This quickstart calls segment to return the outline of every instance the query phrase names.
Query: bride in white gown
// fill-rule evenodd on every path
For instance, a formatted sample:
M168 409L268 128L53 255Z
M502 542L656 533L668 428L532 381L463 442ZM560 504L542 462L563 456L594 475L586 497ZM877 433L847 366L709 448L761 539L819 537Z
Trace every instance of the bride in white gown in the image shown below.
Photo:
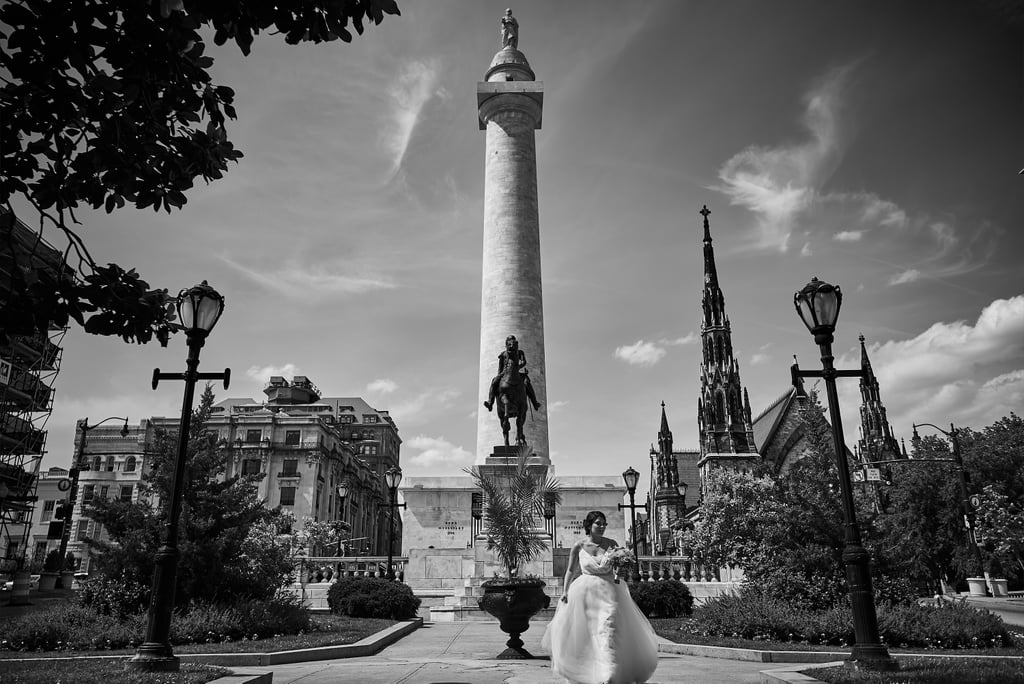
M553 671L574 684L629 684L646 681L653 675L658 663L657 638L649 623L632 599L626 582L616 583L608 552L617 546L615 541L603 536L607 523L604 513L592 511L585 518L583 527L588 536L572 546L561 599L542 639L542 648L551 653Z

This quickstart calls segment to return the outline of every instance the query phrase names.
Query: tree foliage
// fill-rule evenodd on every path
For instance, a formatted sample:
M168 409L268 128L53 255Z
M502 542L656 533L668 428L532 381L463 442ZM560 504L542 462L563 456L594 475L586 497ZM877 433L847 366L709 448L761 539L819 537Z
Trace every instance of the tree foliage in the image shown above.
M190 426L177 545L181 555L178 562L176 600L179 605L195 600L214 601L239 598L265 599L286 584L294 570L287 541L282 541L275 532L288 522L280 509L268 509L258 494L258 483L264 474L224 477L226 468L225 451L206 427L215 395L207 385ZM102 575L148 586L153 572L155 553L162 539L177 452L177 433L158 431L150 461L151 468L144 474L140 501L96 500L87 514L106 528L110 540L89 540L90 547L99 553L97 561Z
M248 56L255 36L263 32L280 34L288 44L352 41L352 30L362 35L366 21L379 24L385 14L400 14L395 0L228 0L216 3L197 0L79 0L75 2L15 0L0 5L0 96L4 125L0 127L3 173L0 177L0 206L6 209L1 223L13 222L12 198L23 197L40 215L40 235L47 226L54 229L52 242L63 254L63 268L57 274L44 273L35 259L23 256L5 288L11 293L1 302L4 324L0 334L28 334L52 321L62 325L72 318L92 334L119 335L127 341L147 342L155 335L164 345L173 327L164 290L153 289L132 270L97 263L71 225L78 223L74 210L83 205L109 212L127 205L159 211L182 207L196 179L213 182L243 155L227 137L226 120L236 118L233 89L213 82L206 41L211 34L216 45L232 41Z
M698 562L742 566L748 586L819 608L839 603L847 595L842 557L846 532L839 495L838 473L830 427L821 418L821 407L814 397L803 424L809 445L806 455L783 475L752 474L726 470L711 471L700 521L684 535L684 543ZM879 491L871 484L854 485L854 503L863 545L870 551L876 599L899 602L912 590L911 583L936 587L940 578L952 585L965 576L979 572L964 523L958 479L950 443L941 436L926 435L914 440L911 460L891 464L892 484ZM1014 578L1024 570L1024 422L1013 413L981 431L956 430L968 480L968 495L978 495L977 528L987 571Z

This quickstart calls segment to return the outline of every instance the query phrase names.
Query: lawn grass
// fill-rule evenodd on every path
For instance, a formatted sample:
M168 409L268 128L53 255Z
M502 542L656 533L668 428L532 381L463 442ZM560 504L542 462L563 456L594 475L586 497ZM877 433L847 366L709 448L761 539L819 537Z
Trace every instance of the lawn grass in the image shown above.
M849 652L850 646L818 645L803 642L786 642L725 637L703 636L683 627L692 623L693 618L664 618L649 620L657 635L676 643L772 651ZM1024 656L1024 640L1015 634L1015 645L1011 647L1000 647L980 649L959 649L948 652L960 655L1003 656ZM936 649L912 648L900 648L889 645L889 650L904 653L926 653L930 654L945 653Z
M327 646L352 644L361 640L397 623L395 620L351 617L331 614L312 614L311 619L316 625L316 630L300 634L286 635L263 639L176 645L172 648L176 655L195 653L259 653L312 648ZM0 659L35 658L64 658L70 656L109 655L133 655L136 649L118 649L97 651L29 651L0 651ZM3 684L7 684L6 678L0 678Z
M110 659L51 661L44 664L30 661L6 661L3 665L3 673L0 679L4 684L203 684L231 673L227 668L189 663L181 663L180 671L175 673L151 673L127 672L124 668L125 659Z
M867 670L856 670L846 666L808 669L801 673L818 680L832 684L1024 684L1024 660L985 660L979 659L900 657L898 661L900 665L900 672L875 672Z

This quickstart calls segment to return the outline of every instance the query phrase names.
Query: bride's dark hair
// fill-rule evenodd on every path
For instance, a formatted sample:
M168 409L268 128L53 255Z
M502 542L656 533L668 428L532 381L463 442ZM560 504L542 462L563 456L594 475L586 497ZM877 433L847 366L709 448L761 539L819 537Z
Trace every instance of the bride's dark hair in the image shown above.
M590 534L593 523L599 518L603 520L607 525L607 517L600 511L591 511L586 516L583 522L583 527L586 534Z

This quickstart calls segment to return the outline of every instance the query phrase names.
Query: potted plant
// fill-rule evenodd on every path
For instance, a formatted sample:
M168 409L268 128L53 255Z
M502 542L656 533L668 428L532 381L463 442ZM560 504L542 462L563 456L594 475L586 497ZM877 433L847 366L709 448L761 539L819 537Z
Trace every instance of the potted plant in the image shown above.
M561 502L560 486L556 480L531 472L528 464L531 448L522 444L517 451L515 466L504 471L503 476L488 475L475 468L465 470L483 492L483 518L487 531L487 550L495 552L505 572L483 582L484 595L478 600L480 608L498 619L501 630L509 634L506 650L496 657L500 659L528 659L534 657L524 649L520 635L528 629L530 617L550 605L550 597L544 592L545 582L538 577L519 574L521 567L536 558L549 547L547 540L537 533L537 519L544 515L545 507Z
M42 570L39 581L39 591L51 591L55 588L57 577L62 565L62 559L58 549L52 549L46 556L42 566Z
M77 568L77 560L73 553L69 552L65 555L63 566L60 572L60 587L64 589L71 589L72 587L75 572Z

